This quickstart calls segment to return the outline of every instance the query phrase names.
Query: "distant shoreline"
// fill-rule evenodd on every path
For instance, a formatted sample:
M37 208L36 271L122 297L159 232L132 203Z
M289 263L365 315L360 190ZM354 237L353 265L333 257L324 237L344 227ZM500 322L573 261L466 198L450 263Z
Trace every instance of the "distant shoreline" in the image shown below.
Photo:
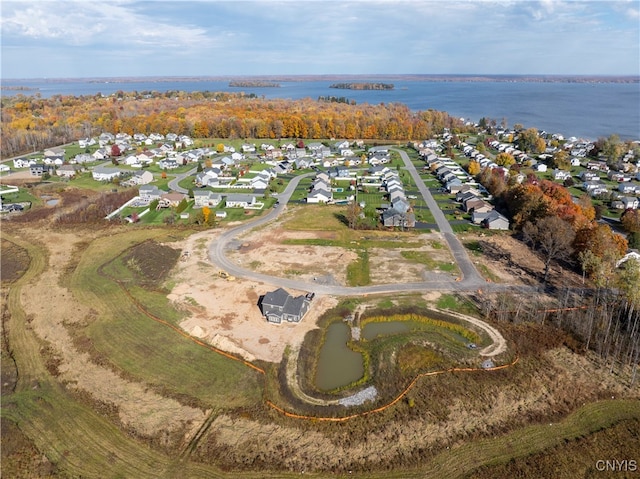
M387 80L449 82L511 82L560 83L640 83L640 76L624 75L601 76L595 75L490 75L456 74L447 75L431 74L408 74L350 75L329 74L325 75L267 75L245 76L151 76L129 77L99 77L77 78L42 78L2 79L3 82L73 83L78 82L121 84L140 82L162 83L167 82L195 82L218 81L241 82L276 82L341 81L373 82L381 80ZM2 89L13 89L12 85L8 87L3 86Z

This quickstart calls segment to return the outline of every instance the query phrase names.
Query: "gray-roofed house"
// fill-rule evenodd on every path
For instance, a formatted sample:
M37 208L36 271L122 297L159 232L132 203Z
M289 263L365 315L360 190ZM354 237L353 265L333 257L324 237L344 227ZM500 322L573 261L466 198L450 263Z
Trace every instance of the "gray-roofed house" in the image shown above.
M235 207L244 208L252 206L255 204L255 196L246 194L228 194L226 197L226 207L233 208Z
M493 211L488 212L487 217L482 220L482 225L487 228L493 230L509 230L509 220L495 210L491 210Z
M394 208L390 208L383 211L382 216L382 222L385 227L399 227L408 228L415 227L415 215L411 212L402 213Z
M166 191L160 189L155 185L146 184L140 187L139 190L139 196L143 199L148 201L152 201L160 198L164 193L165 195Z
M194 207L214 206L214 207L221 203L222 197L219 193L215 193L209 190L197 189L193 191L194 203Z
M299 322L309 309L310 305L310 299L306 296L300 296L294 297L281 287L273 291L269 292L265 294L260 303L262 313L268 322L279 324L284 321L291 322Z
M116 168L105 167L101 166L97 166L97 167L93 169L92 174L93 179L99 181L111 181L112 179L120 176L122 172Z

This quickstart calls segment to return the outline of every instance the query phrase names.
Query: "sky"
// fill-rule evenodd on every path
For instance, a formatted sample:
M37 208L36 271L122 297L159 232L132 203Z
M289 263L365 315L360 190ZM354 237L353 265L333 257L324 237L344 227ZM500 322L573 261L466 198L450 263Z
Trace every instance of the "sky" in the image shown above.
M89 0L81 1L49 0L0 0L1 40L1 79L154 76L224 76L346 74L457 74L640 75L640 0L601 1L585 0L437 0L385 1L351 0L165 1Z

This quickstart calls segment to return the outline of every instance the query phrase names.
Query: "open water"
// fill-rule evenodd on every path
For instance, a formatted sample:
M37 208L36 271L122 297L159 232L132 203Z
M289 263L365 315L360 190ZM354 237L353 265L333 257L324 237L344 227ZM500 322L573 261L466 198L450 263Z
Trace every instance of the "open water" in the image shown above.
M395 84L394 90L359 91L328 88L334 81L297 81L277 82L282 86L275 88L230 88L227 80L173 80L152 81L145 79L124 82L85 80L2 80L2 86L26 86L34 90L22 91L3 89L1 95L40 94L43 98L55 95L94 95L98 93L107 95L120 91L228 91L254 93L260 97L294 99L308 98L315 99L321 96L345 97L359 104L404 103L413 111L433 109L447 112L454 116L476 122L483 117L495 119L499 125L504 118L509 128L518 123L527 128L533 127L553 133L593 140L616 133L623 139L640 140L640 83L615 83L611 82L591 83L516 81L487 81L479 82L461 81L379 80L373 78L367 81L381 81Z

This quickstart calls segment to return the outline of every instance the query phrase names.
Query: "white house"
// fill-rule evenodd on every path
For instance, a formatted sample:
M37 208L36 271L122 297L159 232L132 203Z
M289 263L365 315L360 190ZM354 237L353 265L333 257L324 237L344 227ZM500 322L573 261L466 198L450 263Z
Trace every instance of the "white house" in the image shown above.
M325 203L329 202L332 198L332 193L326 190L322 189L315 189L311 191L307 197L307 203Z
M155 185L146 184L140 187L139 190L139 194L140 198L148 201L152 201L160 198L163 194L167 193L165 191L161 190Z
M226 207L233 208L246 208L255 205L255 196L246 194L228 194L226 197Z
M15 168L26 168L30 167L31 164L35 164L37 160L31 159L21 158L17 158L13 160L14 169Z
M115 178L121 176L121 171L116 168L112 168L108 167L98 166L92 172L92 176L94 180L99 181L110 181Z
M135 171L131 178L131 182L138 185L144 185L149 183L154 180L152 172L145 170L143 171Z
M168 159L159 160L158 165L161 169L174 169L180 167L175 159L166 158Z
M222 196L218 193L215 193L209 190L193 190L194 202L194 207L203 207L205 206L210 207L214 207L220 204L222 200Z

